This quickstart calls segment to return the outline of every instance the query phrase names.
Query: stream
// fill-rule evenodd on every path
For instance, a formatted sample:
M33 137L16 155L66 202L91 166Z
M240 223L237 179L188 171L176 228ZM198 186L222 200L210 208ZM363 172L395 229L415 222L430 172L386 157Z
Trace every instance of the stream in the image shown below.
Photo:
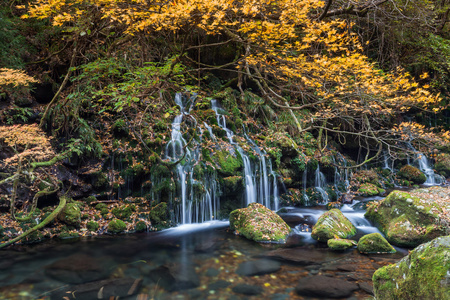
M211 221L198 224L187 224L162 231L118 236L105 236L75 240L51 240L40 244L15 246L0 252L0 299L62 299L73 291L86 289L86 282L95 282L106 279L117 278L114 284L120 286L121 282L132 279L141 279L134 295L119 299L328 299L335 288L330 282L329 290L320 298L305 295L299 296L296 290L299 280L310 279L309 285L332 278L342 280L339 288L345 288L343 282L348 283L349 295L337 299L364 299L371 296L372 285L371 278L374 271L383 266L396 261L407 254L407 250L399 248L396 254L382 254L362 255L355 248L344 252L334 252L311 238L311 228L326 208L322 207L290 208L282 216L294 230L285 244L258 244L229 232L227 221ZM379 231L364 218L363 202L382 198L374 197L342 207L343 212L357 227L358 233L354 240L365 234ZM76 299L95 299L80 293Z

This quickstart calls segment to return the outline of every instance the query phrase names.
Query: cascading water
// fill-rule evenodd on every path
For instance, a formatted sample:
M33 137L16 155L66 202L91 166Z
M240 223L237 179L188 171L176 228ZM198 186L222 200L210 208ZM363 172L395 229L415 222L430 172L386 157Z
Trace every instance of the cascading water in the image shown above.
M328 194L324 189L325 185L326 187L326 182L325 175L321 172L320 171L320 167L319 164L315 172L315 187L316 191L320 193L322 200L322 204L325 204L329 202L329 198Z
M244 175L246 203L247 205L254 202L260 203L273 210L277 210L279 206L279 200L277 182L275 173L272 169L271 160L266 158L266 153L257 146L252 139L251 139L244 132L244 136L254 153L255 161L251 160L249 155L233 140L234 136L233 131L227 128L225 115L221 113L221 108L216 100L212 100L211 103L212 109L215 111L217 120L219 127L225 131L230 144L234 146L234 147L241 157L244 165Z
M345 168L346 166L347 168L347 160L338 152L336 157L333 156L333 159L336 164L344 166L344 168L340 169L336 167L335 166L334 182L335 190L338 198L343 194L341 193L346 193L348 192L350 187L349 178L349 169Z
M417 162L418 160L419 169L425 174L426 178L424 185L438 185L443 183L443 181L440 175L435 174L433 168L432 170L431 165L428 160L426 156L422 153L418 153L416 156Z
M176 173L179 186L176 190L176 198L174 199L177 204L174 209L175 213L175 222L179 224L185 224L202 222L214 219L218 212L219 206L215 173L207 174L204 176L197 176L195 167L199 164L200 158L200 144L194 141L192 146L188 147L181 131L181 127L184 117L188 116L194 120L189 114L190 108L187 112L182 96L179 92L175 97L175 102L180 108L180 114L176 116L172 124L171 139L167 145L165 151L165 157L172 162L180 161L176 166ZM196 96L189 98L191 104L191 108Z

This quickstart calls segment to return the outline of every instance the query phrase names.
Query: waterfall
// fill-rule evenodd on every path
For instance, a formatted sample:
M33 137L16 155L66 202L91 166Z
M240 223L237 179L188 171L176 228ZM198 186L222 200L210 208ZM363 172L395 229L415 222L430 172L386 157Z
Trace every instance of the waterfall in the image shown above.
M329 199L327 192L322 188L326 186L326 182L325 175L321 172L320 171L320 167L319 164L315 172L315 187L316 191L320 193L322 198L322 204L324 204L328 203Z
M419 168L425 175L426 176L426 180L423 185L438 185L443 183L443 181L440 175L434 173L434 171L431 167L431 165L428 160L426 156L422 153L419 153L415 155L418 162Z
M391 171L392 172L394 172L394 166L393 168L394 162L395 161L391 161L391 165L389 165L390 160L388 155L386 151L384 152L383 153L383 169L387 169Z
M302 176L303 186L303 194L304 202L306 206L309 205L309 198L306 192L307 190L307 168L305 165L305 169Z
M221 113L222 110L216 100L211 100L212 109L215 111L217 120L219 127L225 131L230 144L233 145L236 150L240 155L242 159L244 167L245 196L247 205L254 202L260 203L271 209L277 210L279 205L279 200L276 174L272 169L271 160L266 158L266 153L258 147L250 137L244 132L244 136L251 148L254 155L254 161L251 160L247 152L238 145L233 139L234 135L233 131L227 128L225 115Z
M207 174L199 180L196 181L195 166L199 164L200 156L200 143L193 141L193 145L189 147L185 147L186 143L181 130L184 117L189 115L191 109L189 108L187 112L182 94L177 93L175 97L175 103L180 107L180 114L175 117L172 123L171 139L166 146L165 153L165 158L173 162L182 160L176 167L175 174L179 183L179 188L176 189L176 196L171 198L177 203L174 208L175 216L175 222L179 224L185 224L202 222L212 220L217 214L219 206L215 174ZM189 99L192 108L195 97L194 96ZM202 132L200 128L200 140L202 136ZM190 116L194 121L194 117Z

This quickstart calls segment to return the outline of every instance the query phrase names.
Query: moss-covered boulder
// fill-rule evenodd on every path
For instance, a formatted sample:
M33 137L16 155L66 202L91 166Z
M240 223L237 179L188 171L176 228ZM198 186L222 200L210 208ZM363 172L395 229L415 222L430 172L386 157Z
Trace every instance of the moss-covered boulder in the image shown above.
M231 153L229 150L219 150L213 155L213 159L214 159L218 167L218 172L224 176L233 176L240 175L240 170L243 165L242 159L238 152Z
M150 211L148 216L151 223L153 227L164 227L164 226L169 224L169 212L168 207L166 202L162 202L152 207Z
M282 218L274 212L259 203L250 203L247 208L237 209L231 212L229 217L230 223L230 229L234 231L234 232L247 238L259 242L283 242L291 230L290 228Z
M358 192L363 196L373 196L381 194L382 194L386 191L384 189L380 188L375 185L371 183L363 183L365 184L361 184L360 189L359 187Z
M77 203L75 202L69 202L71 203L67 203L65 207L61 212L58 217L58 219L68 225L72 226L79 227L81 222L81 212L79 207Z
M223 188L224 194L229 195L236 195L240 193L243 189L244 187L244 181L242 176L231 176L223 178Z
M332 239L337 237L343 239L350 238L356 234L356 228L343 214L339 209L331 209L320 216L317 222L312 229L311 237L321 242L326 242L330 239Z
M112 214L117 218L124 220L130 217L135 209L135 206L133 205L121 205L123 206L116 207L111 210Z
M415 167L410 165L406 165L401 168L397 174L398 177L411 181L416 184L422 184L426 181L426 177L425 174Z
M394 299L450 299L450 236L446 236L437 238L412 250L409 254L397 263L379 269L373 274L374 293L377 300Z
M358 242L357 248L360 253L395 253L396 251L389 243L380 233L376 232L376 233L367 234L360 238Z
M448 198L450 190L448 187L434 187L432 188L415 190L410 192L396 191L391 192L386 198L378 202L372 202L368 205L365 217L373 221L384 234L389 242L395 245L406 247L414 247L420 244L431 240L446 233L449 222L446 211L450 205Z
M86 226L87 230L92 231L90 232L94 232L98 230L99 228L99 224L95 221L90 221L88 222L87 222Z
M437 173L447 178L449 178L450 176L450 154L444 153L440 154L435 158L435 169Z
M108 232L111 233L115 234L123 232L127 229L126 224L121 220L116 219L111 221L110 221L108 225Z
M141 220L142 221L138 221L135 226L135 231L138 232L143 232L147 230L147 226L145 222Z
M336 251L342 251L353 247L356 246L357 243L355 241L347 239L343 239L333 238L334 239L329 239L327 242L328 247L333 250Z

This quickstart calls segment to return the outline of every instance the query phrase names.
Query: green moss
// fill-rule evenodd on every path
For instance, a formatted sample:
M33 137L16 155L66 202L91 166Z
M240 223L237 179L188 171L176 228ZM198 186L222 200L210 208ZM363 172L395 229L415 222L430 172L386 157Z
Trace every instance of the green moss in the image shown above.
M168 207L166 202L162 202L151 208L149 215L149 219L154 227L162 226L170 224L169 223L169 214Z
M225 175L232 176L237 174L242 166L243 165L242 160L240 156L236 154L234 155L229 152L230 151L221 150L216 152L214 156L216 159L219 167L218 171L223 174Z
M229 217L231 230L235 231L236 234L242 235L247 238L259 242L283 242L291 230L290 228L279 215L269 209L258 203L250 203L247 208L238 209L231 212Z
M135 231L138 232L143 232L147 230L147 226L145 222L143 221L138 221L135 226Z
M441 175L447 178L449 178L450 176L450 154L444 153L440 154L435 158L436 161L435 166L435 170Z
M356 228L342 213L339 209L331 209L320 216L317 222L313 227L311 237L319 241L323 242L327 242L328 240L336 237L345 239L354 236L356 233Z
M126 224L121 220L116 219L111 221L110 221L108 225L108 232L111 233L115 234L120 233L126 230Z
M237 194L242 191L244 187L244 183L243 178L242 176L231 176L223 178L223 188L224 194L230 195L231 194Z
M450 270L450 236L446 236L437 238L412 250L407 256L397 263L379 269L373 274L374 292L376 299L449 299L450 291L450 275L448 270Z
M426 181L426 177L425 174L415 167L410 165L406 165L401 168L397 174L398 177L414 182L412 183L420 184L424 183Z
M126 205L122 205L122 206L112 209L112 213L116 218L124 220L125 219L129 218L134 210L133 207L134 206Z
M407 192L397 191L392 191L384 200L377 202L373 202L368 205L365 217L374 222L385 235L389 242L399 246L408 247L414 247L424 242L429 241L438 236L445 234L445 229L440 226L437 222L437 215L432 213L432 209L440 209L432 201L425 202Z
M93 221L89 221L88 223L87 221L86 227L88 230L94 232L98 230L99 228L99 224L97 222Z
M71 203L67 203L65 207L61 212L58 218L60 220L68 225L79 227L79 226L81 222L81 212L79 207L77 203L73 202L69 202Z
M382 194L386 191L384 189L380 188L375 185L371 183L363 183L358 190L359 193L363 196L373 196L381 194Z
M360 253L395 253L396 251L383 236L379 233L371 233L360 238L358 242L357 248Z
M344 239L329 239L327 242L328 247L333 250L336 251L341 251L354 247L356 244L356 242L352 240Z

